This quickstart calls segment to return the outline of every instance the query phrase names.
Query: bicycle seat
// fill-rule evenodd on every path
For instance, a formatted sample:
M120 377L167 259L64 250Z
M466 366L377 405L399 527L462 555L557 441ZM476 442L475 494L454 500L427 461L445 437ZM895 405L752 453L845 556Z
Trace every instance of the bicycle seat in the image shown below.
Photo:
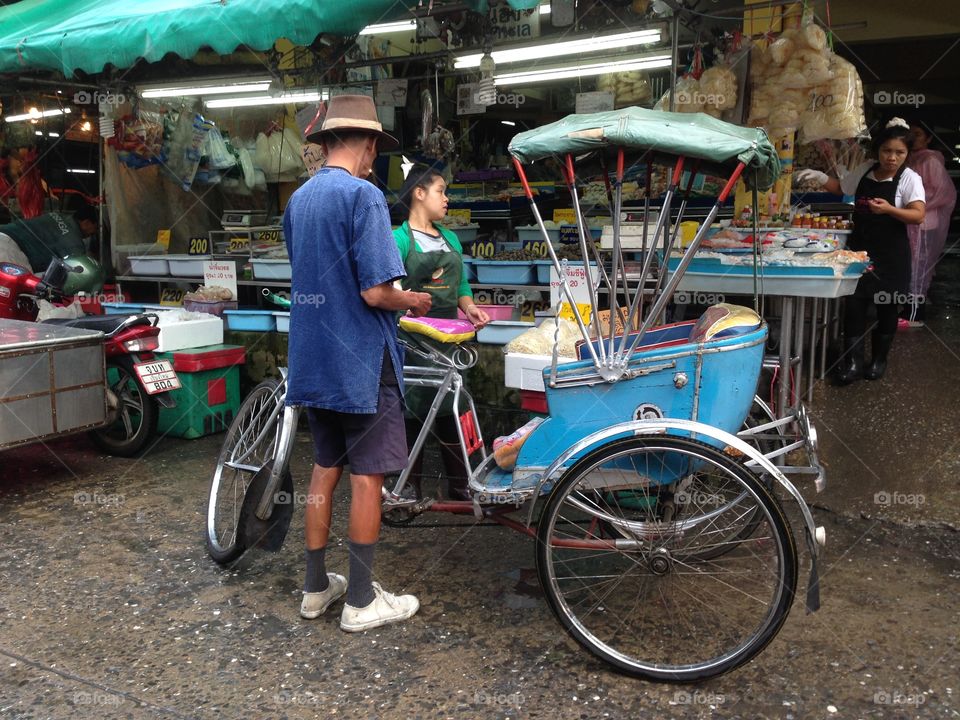
M423 317L416 318L404 316L399 321L400 328L409 333L425 336L444 343L458 344L474 339L476 333L473 325L469 321L454 319L446 319Z

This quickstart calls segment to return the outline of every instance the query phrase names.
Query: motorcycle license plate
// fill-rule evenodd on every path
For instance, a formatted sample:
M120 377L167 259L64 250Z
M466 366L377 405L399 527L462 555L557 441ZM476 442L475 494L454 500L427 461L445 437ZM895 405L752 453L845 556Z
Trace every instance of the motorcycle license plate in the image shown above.
M156 360L151 362L135 364L134 368L147 394L153 395L181 388L181 384L169 360Z

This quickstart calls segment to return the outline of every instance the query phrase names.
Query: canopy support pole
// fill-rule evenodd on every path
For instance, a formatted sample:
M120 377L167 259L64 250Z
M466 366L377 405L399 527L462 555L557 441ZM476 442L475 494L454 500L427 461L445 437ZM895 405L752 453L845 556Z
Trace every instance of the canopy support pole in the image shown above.
M697 233L691 244L686 250L663 292L658 298L626 352L622 354L622 364L626 364L640 342L644 334L652 325L655 319L665 308L699 247L703 239L717 215L720 207L725 203L728 196L745 168L745 164L741 161L737 165ZM663 261L664 269L668 266L669 258L665 257Z
M560 287L570 305L573 314L594 364L599 372L603 369L589 336L581 315L572 295L565 273L560 263L548 234L524 172L523 168L519 160L514 156L513 162L534 216L543 238L552 262L557 271L560 278Z

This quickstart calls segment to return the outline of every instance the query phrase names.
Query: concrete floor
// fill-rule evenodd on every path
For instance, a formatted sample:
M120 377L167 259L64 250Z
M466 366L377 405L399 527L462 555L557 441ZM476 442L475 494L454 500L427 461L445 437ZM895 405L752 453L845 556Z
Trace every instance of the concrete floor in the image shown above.
M818 385L813 410L829 472L829 488L818 496L808 482L800 486L829 535L822 570L822 610L806 616L799 600L780 634L752 664L698 687L658 685L617 676L565 637L537 587L531 539L464 517L431 516L408 528L384 528L375 563L376 577L390 590L417 593L423 608L409 622L353 636L337 628L340 606L316 621L301 621L298 612L302 572L302 513L297 513L285 547L277 555L253 551L227 571L211 562L202 543L207 484L223 436L191 441L163 439L140 461L99 456L82 438L0 454L0 718L310 718L315 717L398 718L507 717L530 718L958 718L960 541L958 421L960 414L960 304L950 290L960 264L953 260L942 272L928 327L899 333L886 379L840 388ZM301 434L293 467L300 491L309 472L309 439ZM345 540L338 536L327 556L330 570L346 571ZM345 529L348 492L341 490L334 525Z

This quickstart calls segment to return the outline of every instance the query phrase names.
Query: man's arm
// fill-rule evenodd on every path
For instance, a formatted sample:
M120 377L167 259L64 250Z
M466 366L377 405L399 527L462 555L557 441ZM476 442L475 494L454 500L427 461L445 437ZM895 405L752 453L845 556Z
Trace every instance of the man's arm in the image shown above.
M415 318L424 315L429 311L432 303L429 293L422 293L400 290L391 281L379 284L362 291L361 296L368 306L389 311L401 311L408 310Z

